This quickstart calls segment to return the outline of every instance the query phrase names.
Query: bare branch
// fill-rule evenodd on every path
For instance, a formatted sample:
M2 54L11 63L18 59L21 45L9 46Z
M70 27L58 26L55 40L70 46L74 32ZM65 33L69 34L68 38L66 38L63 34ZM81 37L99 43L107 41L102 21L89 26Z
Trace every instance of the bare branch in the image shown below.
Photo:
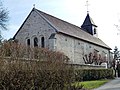
M2 5L1 3L0 6L0 26L2 30L7 30L7 23L9 19L8 14L9 14L7 10L8 9L5 9Z

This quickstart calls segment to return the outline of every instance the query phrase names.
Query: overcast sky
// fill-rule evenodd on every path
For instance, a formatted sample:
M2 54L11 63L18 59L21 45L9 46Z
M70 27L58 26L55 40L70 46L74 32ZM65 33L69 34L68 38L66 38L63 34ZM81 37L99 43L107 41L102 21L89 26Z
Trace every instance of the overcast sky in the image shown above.
M10 22L9 20L9 25L8 29L10 30L2 32L4 38L7 39L12 38L19 28L28 15L32 9L33 8L33 4L35 4L35 8L36 8L47 13L59 18L66 21L78 26L81 26L87 14L86 0L2 0L4 7L6 7L9 12ZM109 46L110 46L113 50L116 45L120 50L120 33L115 26L116 25L120 25L120 0L88 0L89 2L89 8L88 6L89 13L91 17L95 23L98 27L97 29L98 31L98 37L102 40Z

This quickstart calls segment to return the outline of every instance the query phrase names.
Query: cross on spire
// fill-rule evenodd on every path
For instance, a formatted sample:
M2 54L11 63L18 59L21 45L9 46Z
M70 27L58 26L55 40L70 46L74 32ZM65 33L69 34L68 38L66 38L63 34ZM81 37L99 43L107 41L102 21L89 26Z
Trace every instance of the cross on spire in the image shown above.
M85 5L87 8L87 13L89 13L88 7L89 5L88 0L86 1L86 5Z
M35 8L35 4L33 4L33 8Z

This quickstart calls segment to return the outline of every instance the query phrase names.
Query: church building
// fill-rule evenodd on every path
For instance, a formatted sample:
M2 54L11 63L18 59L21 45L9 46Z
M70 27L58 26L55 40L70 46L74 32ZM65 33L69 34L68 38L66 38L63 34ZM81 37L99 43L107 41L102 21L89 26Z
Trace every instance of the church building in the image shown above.
M58 51L64 53L70 59L70 63L77 64L85 64L85 55L88 55L89 58L90 53L96 54L95 53L95 52L103 57L105 57L106 61L109 62L111 48L105 44L102 40L98 38L98 34L97 27L91 18L88 12L87 15L81 26L82 27L77 26L65 21L53 16L39 10L35 8L34 7L17 32L14 36L13 39L18 41L18 43L28 46L32 47L36 47L47 48L50 50Z

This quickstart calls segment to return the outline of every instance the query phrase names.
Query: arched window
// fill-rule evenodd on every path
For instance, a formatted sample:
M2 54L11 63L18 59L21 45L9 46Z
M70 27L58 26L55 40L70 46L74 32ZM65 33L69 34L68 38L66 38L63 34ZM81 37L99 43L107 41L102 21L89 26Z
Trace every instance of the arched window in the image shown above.
M41 47L44 48L45 46L44 37L41 37Z
M30 39L27 39L27 46L30 46Z
M34 47L37 47L38 45L38 38L36 36L34 39Z

